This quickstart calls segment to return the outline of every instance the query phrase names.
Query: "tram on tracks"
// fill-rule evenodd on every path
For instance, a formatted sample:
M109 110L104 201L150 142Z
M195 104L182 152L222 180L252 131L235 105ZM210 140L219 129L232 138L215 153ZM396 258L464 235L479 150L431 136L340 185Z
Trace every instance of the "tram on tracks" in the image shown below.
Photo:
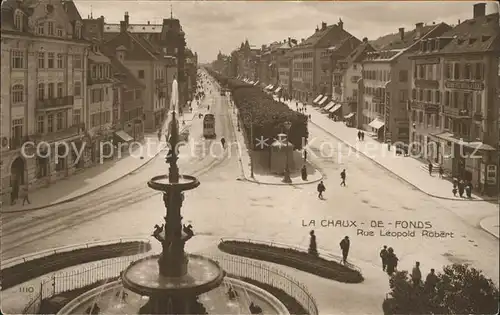
M216 137L215 128L215 118L214 114L210 113L204 115L203 122L203 134L204 138L211 139L212 139Z

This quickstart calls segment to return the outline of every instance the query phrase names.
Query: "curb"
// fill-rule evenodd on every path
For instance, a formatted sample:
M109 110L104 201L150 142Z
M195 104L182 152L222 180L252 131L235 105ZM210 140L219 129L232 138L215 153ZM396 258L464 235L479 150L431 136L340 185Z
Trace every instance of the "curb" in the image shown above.
M496 218L496 216L492 216L494 217L489 217L482 219L479 223L479 227L480 225L481 229L485 231L489 234L493 236L498 239L500 238L500 235L496 234L495 232L491 231L486 227L484 222L492 218Z
M167 146L164 146L147 161L134 169L131 170L127 173L103 185L74 197L70 198L54 203L32 208L9 211L0 211L0 213L17 213L33 211L41 210L46 209L50 207L57 206L71 202L80 199L97 191L103 188L105 188L119 181L142 168L147 165L159 155L163 150ZM190 126L187 126L179 131L182 132Z
M317 127L330 135L334 138L343 143L351 148L356 152L360 153L366 158L395 176L400 180L406 183L411 186L415 189L431 197L444 200L457 201L461 201L484 202L489 202L493 201L498 200L497 198L487 199L460 199L442 196L433 194L426 191L417 186L408 180L399 175L384 165L368 156L363 152L358 150L357 148L346 141L340 138L316 123L311 121L311 123Z

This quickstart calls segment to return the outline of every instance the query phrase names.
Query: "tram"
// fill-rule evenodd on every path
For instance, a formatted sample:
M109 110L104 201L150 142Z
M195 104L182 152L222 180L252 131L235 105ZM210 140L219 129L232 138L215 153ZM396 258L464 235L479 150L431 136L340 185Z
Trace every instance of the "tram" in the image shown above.
M205 114L203 120L203 134L204 138L206 138L211 139L216 137L215 128L215 118L214 114Z

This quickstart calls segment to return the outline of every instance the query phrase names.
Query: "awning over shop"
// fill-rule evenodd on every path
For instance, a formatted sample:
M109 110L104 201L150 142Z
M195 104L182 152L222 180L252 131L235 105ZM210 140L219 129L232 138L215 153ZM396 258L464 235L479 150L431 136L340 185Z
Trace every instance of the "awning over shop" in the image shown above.
M323 95L318 95L313 101L313 103L316 103L323 98Z
M343 117L347 119L348 119L354 116L356 114L353 112L352 112L347 115Z
M377 118L375 119L371 122L370 121L369 126L375 129L379 129L385 125L385 123L379 119Z
M257 81L253 83L255 84L253 85L257 85L259 82L259 81Z
M270 90L272 91L274 88L274 86L272 84L269 89Z
M336 105L328 111L331 113L333 113L340 109L342 105L340 104L336 104Z
M328 110L335 106L335 102L334 101L330 101L324 108L324 110Z
M121 141L126 142L130 142L134 140L133 137L132 137L124 131L123 130L119 130L114 133L116 137L118 137Z
M442 132L444 133L436 134L432 134L430 135L434 137L445 141L450 142L474 149L488 151L495 151L495 148L490 145L482 143L483 142L466 142L461 139L455 137L453 133L447 132Z
M265 87L266 90L270 89L272 86L270 83L269 85Z
M251 81L248 83L253 85L254 83L254 81Z
M328 98L329 97L325 96L318 102L318 105L322 106L326 101Z
M281 91L281 87L280 87L276 88L277 89L273 92L277 93Z

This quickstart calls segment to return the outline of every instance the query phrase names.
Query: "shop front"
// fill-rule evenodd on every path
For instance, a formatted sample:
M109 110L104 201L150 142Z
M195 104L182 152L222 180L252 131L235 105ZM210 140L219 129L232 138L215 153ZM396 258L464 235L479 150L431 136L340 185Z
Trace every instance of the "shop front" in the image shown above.
M376 134L378 140L381 141L384 139L384 130L385 122L382 120L378 118L376 118L369 123L369 127L371 127L373 132Z

